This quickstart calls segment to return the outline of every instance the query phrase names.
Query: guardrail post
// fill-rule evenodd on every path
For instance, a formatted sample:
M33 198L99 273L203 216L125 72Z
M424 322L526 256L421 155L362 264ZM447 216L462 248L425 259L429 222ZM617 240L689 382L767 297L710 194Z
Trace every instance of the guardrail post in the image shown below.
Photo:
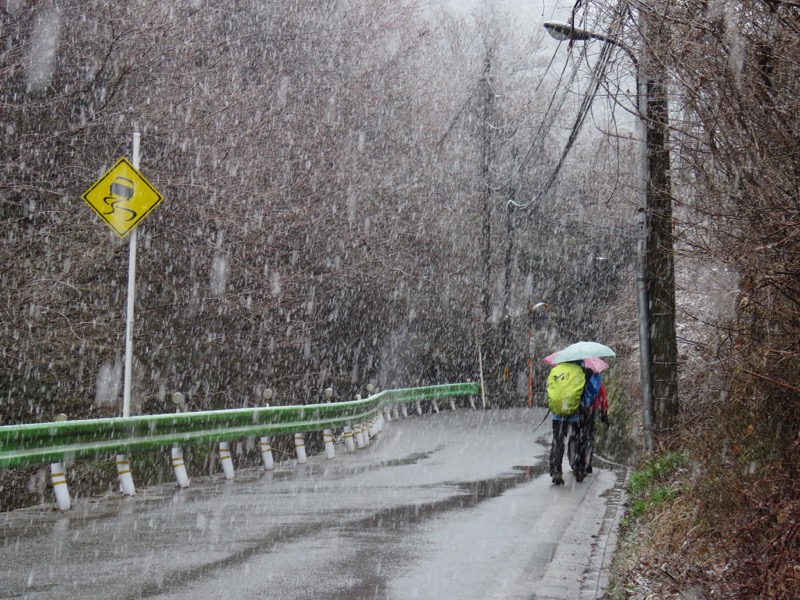
M294 434L294 442L296 450L297 459L299 464L307 464L307 459L306 452L304 442L304 434L300 432Z
M374 418L372 418L367 421L363 422L362 427L365 445L370 445L370 438L375 436L375 431ZM367 398L370 398L376 391L376 389L371 382L366 385L367 393Z
M51 475L51 481L56 499L56 503L59 510L64 511L71 509L71 501L67 485L66 474L66 469L64 463L51 463L50 467Z
M407 407L405 403L401 405L401 412L402 416L404 419L408 418L408 416Z
M335 458L335 453L333 437L331 429L323 429L323 437L325 449L326 458L331 459Z
M423 412L422 411L421 404L420 400L416 400L416 406L417 414L420 416L422 416Z
M135 495L135 488L131 472L129 461L126 454L118 454L116 457L116 462L120 486L121 491L124 495L131 496Z
M229 442L218 442L219 451L219 455L225 479L230 480L234 479L235 474L230 451Z
M389 407L386 407L382 410L378 411L377 415L374 417L376 434L383 432L385 422L384 415ZM375 392L376 394L380 392L380 388L375 387Z
M434 413L438 414L439 412L439 408L436 399L432 399L432 407L434 411Z
M51 481L56 499L56 503L59 510L64 511L69 510L71 506L71 501L68 489L66 477L66 468L64 462L58 462L50 464L51 477ZM56 416L55 422L67 421L67 416L63 413Z
M357 448L361 450L365 445L364 439L365 435L361 422L353 424L353 428L355 443ZM360 394L356 394L355 399L356 401L360 401L362 399Z
M174 443L171 453L172 463L177 482L180 488L187 488L190 484L183 456L183 452L180 445ZM172 402L176 405L176 413L181 413L182 406L185 404L185 398L183 394L179 392L174 392L171 397Z
M370 436L369 423L365 420L361 425L362 433L362 437L364 444L364 446L368 446L370 443Z
M353 425L354 430L354 434L357 448L360 449L365 446L364 439L364 435L362 429L362 423L357 423Z
M274 460L272 452L271 443L271 436L262 436L260 439L260 449L263 463L266 470L274 470Z
M181 446L175 445L171 451L172 461L173 467L178 485L182 488L186 488L189 487L190 483L184 461L183 452Z
M323 429L323 438L326 456L329 460L335 458L335 454L333 434L331 429ZM324 394L326 399L326 403L330 403L330 399L333 395L333 389L329 387L324 390Z
M392 404L390 408L391 418L395 420L399 420L400 416L400 407L396 404ZM397 382L393 381L391 384L391 389L397 389ZM391 419L387 419L387 421L389 420Z
M355 445L353 437L353 428L349 425L343 427L344 433L344 440L347 452L355 452Z
M260 449L263 463L266 470L274 470L274 460L271 445L271 436L262 436L260 439ZM270 404L269 402L273 396L273 391L268 388L262 391L262 397L264 400L264 406L269 408Z

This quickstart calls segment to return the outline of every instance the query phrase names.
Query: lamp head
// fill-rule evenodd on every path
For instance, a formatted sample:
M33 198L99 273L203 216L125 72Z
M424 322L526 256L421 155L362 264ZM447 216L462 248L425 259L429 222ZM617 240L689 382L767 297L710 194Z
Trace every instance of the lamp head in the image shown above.
M559 41L580 40L584 41L592 38L593 37L589 32L575 27L569 24L555 21L549 21L544 23L544 26L550 36Z

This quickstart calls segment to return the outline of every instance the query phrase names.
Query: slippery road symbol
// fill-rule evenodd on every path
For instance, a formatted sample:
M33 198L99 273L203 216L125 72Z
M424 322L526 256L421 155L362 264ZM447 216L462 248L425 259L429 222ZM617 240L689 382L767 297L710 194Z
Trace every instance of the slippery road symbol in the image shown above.
M124 237L133 229L162 201L163 197L132 164L122 157L83 194L82 198L120 237Z
M111 209L103 214L112 215L117 210L123 211L131 215L124 220L131 221L137 217L137 212L124 206L133 197L135 189L133 180L119 176L114 179L110 186L109 196L104 197L103 200Z

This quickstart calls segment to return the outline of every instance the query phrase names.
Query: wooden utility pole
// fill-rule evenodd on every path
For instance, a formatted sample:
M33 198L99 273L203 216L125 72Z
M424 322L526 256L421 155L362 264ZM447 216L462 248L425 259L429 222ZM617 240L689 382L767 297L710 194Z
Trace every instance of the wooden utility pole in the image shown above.
M639 59L643 73L641 84L646 86L646 113L643 117L647 143L647 208L646 263L652 384L653 424L655 432L670 430L677 422L679 413L677 370L677 348L675 322L674 256L672 222L672 197L669 173L670 169L669 126L666 66L658 60L657 51L668 43L668 31L666 23L649 7L641 11L642 45Z
M483 326L484 333L483 337L486 356L484 363L490 374L490 380L495 367L493 358L494 336L488 335L489 322L491 313L490 293L491 287L491 226L492 204L491 166L494 160L493 131L494 93L491 80L491 48L487 52L484 62L484 68L480 83L482 107L483 111L481 127L482 137L481 154L482 158L480 178L482 206L482 271L480 296L480 303L484 316Z

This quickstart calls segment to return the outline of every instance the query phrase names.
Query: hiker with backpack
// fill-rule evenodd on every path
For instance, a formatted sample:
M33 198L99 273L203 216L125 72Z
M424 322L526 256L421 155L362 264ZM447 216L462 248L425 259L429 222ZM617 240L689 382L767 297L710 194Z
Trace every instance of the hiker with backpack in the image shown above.
M551 369L547 383L548 405L552 415L553 433L550 455L549 470L554 485L564 485L562 465L566 436L570 437L570 463L577 481L582 481L587 473L588 427L592 402L598 394L600 382L593 378L592 370L584 367L583 361L574 361L557 364Z

